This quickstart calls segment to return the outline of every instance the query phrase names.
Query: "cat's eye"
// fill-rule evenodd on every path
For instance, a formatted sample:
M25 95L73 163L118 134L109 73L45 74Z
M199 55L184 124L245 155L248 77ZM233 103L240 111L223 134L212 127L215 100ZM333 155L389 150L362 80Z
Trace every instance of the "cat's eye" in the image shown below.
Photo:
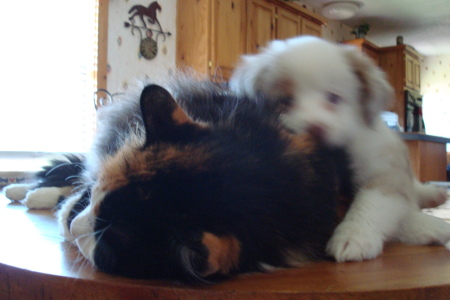
M331 93L331 92L327 94L327 101L332 104L336 105L340 104L343 100L342 97L334 93Z

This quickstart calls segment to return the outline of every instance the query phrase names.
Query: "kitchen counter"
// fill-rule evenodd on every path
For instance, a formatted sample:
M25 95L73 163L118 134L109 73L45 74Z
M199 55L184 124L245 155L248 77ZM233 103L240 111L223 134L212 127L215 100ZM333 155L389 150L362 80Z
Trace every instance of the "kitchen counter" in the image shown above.
M450 143L450 138L446 138L437 136L429 135L421 133L413 132L403 132L399 134L404 141L414 140L431 142L442 143L447 144L445 143Z
M424 182L431 181L446 181L447 177L446 175L447 159L446 144L450 143L450 139L421 133L400 133L400 135L408 147L413 170L420 181Z

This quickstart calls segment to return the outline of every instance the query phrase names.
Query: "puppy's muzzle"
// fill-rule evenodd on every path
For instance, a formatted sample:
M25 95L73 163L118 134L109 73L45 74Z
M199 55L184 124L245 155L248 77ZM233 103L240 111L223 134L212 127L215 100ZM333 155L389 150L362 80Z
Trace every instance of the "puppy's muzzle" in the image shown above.
M324 136L325 136L326 130L325 126L317 124L311 124L309 127L308 125L307 132L310 134L314 137L320 140L323 140Z

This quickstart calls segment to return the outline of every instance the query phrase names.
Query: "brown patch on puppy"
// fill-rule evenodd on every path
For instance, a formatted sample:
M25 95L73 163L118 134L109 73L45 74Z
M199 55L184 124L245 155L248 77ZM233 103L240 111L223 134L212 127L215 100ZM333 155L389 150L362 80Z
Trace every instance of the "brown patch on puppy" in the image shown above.
M359 70L355 70L355 74L358 78L358 79L361 84L360 91L360 101L362 108L362 110L363 118L366 123L366 124L370 126L373 122L373 117L374 119L373 112L370 110L369 105L369 101L371 101L369 84L365 75L363 71Z
M207 248L209 253L208 258L208 267L206 271L201 276L206 276L218 273L225 275L229 274L232 269L237 267L239 263L240 254L241 250L240 243L235 237L229 236L219 237L211 233L205 232L203 235L202 241L203 245Z
M294 93L294 85L293 81L288 78L281 78L283 79L278 79L275 83L273 88L277 91L280 91L282 94L287 95L293 95Z
M364 122L370 127L378 116L381 111L389 109L392 106L394 98L394 91L393 89L387 80L385 75L374 62L374 61L360 52L353 48L343 47L344 51L344 55L348 60L352 68L354 73L361 85L359 92L359 97L362 110L362 115Z
M291 79L286 78L282 78L284 79L279 79L274 83L270 93L269 92L270 96L277 100L276 105L276 109L279 113L283 113L291 110L295 104L294 101L294 84Z

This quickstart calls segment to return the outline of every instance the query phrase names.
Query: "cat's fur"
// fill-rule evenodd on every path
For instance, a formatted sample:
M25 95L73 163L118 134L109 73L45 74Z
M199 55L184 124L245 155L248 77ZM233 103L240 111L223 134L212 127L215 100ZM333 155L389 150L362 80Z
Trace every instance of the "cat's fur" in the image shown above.
M59 220L64 237L78 246L82 254L101 271L132 277L203 281L216 276L226 276L241 272L261 271L279 267L299 266L306 262L324 257L326 244L334 228L336 201L343 187L350 187L346 157L342 152L326 149L308 136L292 135L279 126L270 101L239 98L210 81L198 82L182 77L167 86L176 99L177 103L165 88L152 84L143 88L141 95L133 95L104 109L93 149L83 165L83 173L78 167L71 170L80 176L76 191L64 203L59 213ZM64 170L55 165L53 171ZM59 201L54 197L54 206Z

